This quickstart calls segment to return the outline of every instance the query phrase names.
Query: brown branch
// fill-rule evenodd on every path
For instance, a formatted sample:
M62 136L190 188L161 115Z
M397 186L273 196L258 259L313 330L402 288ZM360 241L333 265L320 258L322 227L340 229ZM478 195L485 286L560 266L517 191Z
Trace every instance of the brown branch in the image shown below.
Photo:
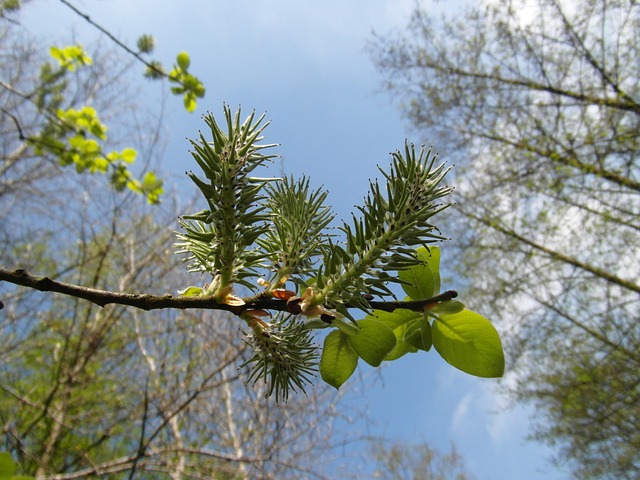
M66 0L58 0L69 8L88 23L105 35L113 42L127 53L132 56L138 61L144 65L150 70L159 75L175 82L186 88L190 87L178 78L167 73L152 62L148 61L143 57L142 52L137 52L128 46L108 30L104 27L97 23L87 14L83 12Z
M640 192L640 183L629 176L625 176L619 173L580 161L576 155L563 155L552 150L539 148L534 146L527 142L512 140L496 134L488 133L475 133L475 135L492 141L499 142L517 149L536 154L553 162L574 168L587 175L593 175L629 189Z
M640 106L632 98L624 93L623 100L614 99L606 97L599 97L585 94L585 93L562 89L551 85L543 84L527 79L522 80L513 78L503 77L497 74L480 72L468 71L460 68L443 66L435 62L424 61L416 66L435 70L447 74L466 78L495 81L501 84L517 87L521 87L526 90L530 90L547 93L557 96L571 98L583 103L591 105L598 105L619 110L632 112L637 114L640 113Z
M165 77L169 78L169 76L163 71L159 69L154 65L142 57L141 53L135 51L122 42L109 31L91 19L89 15L83 12L66 0L60 0L61 3L65 5L86 21L88 23L105 35L113 42L148 68Z
M147 311L158 309L207 309L227 311L237 315L248 309L257 309L283 311L294 313L297 306L286 301L259 295L246 300L245 305L237 306L217 303L213 298L193 297L178 297L171 295L158 296L146 294L119 293L60 282L51 279L45 276L39 276L33 275L23 269L10 270L5 268L0 268L0 280L44 292L54 292L86 300L102 307L108 304L115 304L129 306ZM414 311L420 311L439 302L450 300L457 297L457 291L450 290L429 299L410 301L368 301L369 306L373 309L382 310L391 312L397 309L406 309ZM348 308L359 308L352 305L344 305Z
M640 294L640 284L637 284L630 280L623 279L604 270L552 249L544 246L502 225L497 221L490 218L474 214L467 210L460 209L466 216L483 224L538 251L543 253L553 260L567 264L590 273L610 283Z

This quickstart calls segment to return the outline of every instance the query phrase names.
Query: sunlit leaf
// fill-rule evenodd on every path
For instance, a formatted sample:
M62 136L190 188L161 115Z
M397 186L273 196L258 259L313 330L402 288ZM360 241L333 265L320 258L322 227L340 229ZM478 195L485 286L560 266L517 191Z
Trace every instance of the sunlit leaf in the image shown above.
M358 335L349 336L348 339L354 349L361 358L370 365L375 367L379 366L396 345L396 337L391 329L379 321L371 319L364 319L357 322L358 326L360 330Z
M185 93L183 101L185 108L188 112L192 112L196 109L197 105L196 98L194 94L190 92L186 92L188 93Z
M396 337L396 343L394 347L387 355L383 361L391 361L396 360L401 357L408 353L415 353L419 350L409 343L404 340L406 332L410 328L411 324L409 323L405 323L399 325L392 329L393 332Z
M432 297L438 292L440 287L439 270L439 249L436 247L431 247L432 254L424 247L419 247L416 252L418 257L423 263L419 264L398 272L399 278L403 281L402 288L408 296L415 300L426 299ZM433 266L437 269L434 273Z
M133 163L135 160L137 155L137 151L135 149L131 148L125 148L121 153L120 155L123 161L127 163Z
M185 71L189 68L190 62L190 58L188 54L189 53L182 51L177 57L177 61L178 65L181 69Z
M333 320L332 325L338 328L339 330L348 335L357 335L360 333L360 329L353 322L347 321L341 318L337 318Z
M181 296L188 296L186 297L195 296L199 296L202 294L203 290L202 288L193 286L190 286L182 290L179 290L178 293Z
M495 328L486 318L470 310L465 310L459 313L450 315L442 315L438 320L434 321L432 328L433 344L438 353L451 365L471 375L490 378L503 376L505 366L503 350L499 336Z
M348 336L339 330L335 330L328 335L325 339L319 368L322 379L327 383L337 389L346 382L356 369L358 360L358 355L348 340Z
M434 279L434 286L433 295L440 293L441 284L440 275L440 248L436 246L432 246L428 249L423 246L417 249L418 258L424 261L430 266Z
M392 312L390 312L379 310L374 310L371 314L366 316L365 319L372 319L380 322L392 329L396 328L396 327L411 321L421 316L421 313L405 309L397 309Z
M0 452L0 480L4 480L12 478L15 472L15 464L10 454L6 452Z
M465 309L465 305L461 302L453 300L448 300L450 301L441 302L433 306L429 311L443 315L453 314L461 312Z
M431 326L427 318L422 315L419 318L407 325L402 341L419 350L428 351L432 345L432 337Z

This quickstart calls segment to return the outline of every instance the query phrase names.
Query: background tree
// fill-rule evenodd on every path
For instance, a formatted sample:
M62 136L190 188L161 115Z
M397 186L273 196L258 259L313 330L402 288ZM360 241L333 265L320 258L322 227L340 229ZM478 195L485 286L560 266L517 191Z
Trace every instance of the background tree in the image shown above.
M490 377L501 375L504 365L499 337L488 321L453 301L454 291L440 293L438 248L420 246L442 239L429 218L449 206L439 201L452 189L441 183L447 171L430 153L407 144L403 152L395 152L384 192L376 181L352 223L342 223L343 243L326 233L313 237L332 219L322 204L324 193L308 190L307 180L251 178L248 174L267 157L258 154L261 129L252 124L253 115L242 126L225 107L228 131L223 133L210 116L206 118L214 138L193 141L194 157L208 179L190 175L207 200L209 209L182 218L181 249L191 255L191 269L212 274L211 284L187 288L187 297L236 313L251 331L243 337L210 326L206 315L187 313L143 314L114 303L102 309L76 299L37 300L24 290L3 287L3 329L1 415L7 448L19 459L21 471L42 478L68 479L95 476L196 478L322 476L319 454L331 447L331 427L337 411L318 389L310 398L292 401L283 407L258 399L275 391L286 401L289 389L302 388L313 368L302 362L289 371L290 359L311 353L307 330L332 327L323 356L322 378L337 388L352 374L359 358L373 365L433 346L447 361L472 374ZM54 210L43 195L20 217L21 237L8 230L4 257L15 267L41 265L51 278L111 292L157 292L159 282L173 292L172 262L166 248L166 221L154 219L129 196L99 190L91 177L72 177L76 184L64 199L65 209ZM31 89L18 90L19 76L1 85L10 101L3 111L11 130L3 187L18 177L23 193L58 174L56 166L73 165L78 172L110 172L111 183L118 191L143 193L155 204L160 187L154 179L133 180L126 165L138 154L129 148L108 152L104 126L81 88L77 106L67 96L70 79L93 61L81 46L73 45L48 50L55 63L42 63ZM172 71L165 75L156 64L145 62L152 75L166 76L190 112L204 90L188 72L190 57L181 52ZM257 269L267 267L271 280L257 284L265 288L253 298L240 299L232 294L233 285L253 287ZM272 309L304 314L311 322L279 318L271 322L262 321L261 300ZM391 295L387 282L400 282L412 301L375 302L371 297ZM45 176L29 176L28 160L48 160ZM250 388L238 381L238 365L253 365ZM364 309L370 316L357 322L347 309ZM110 40L140 61L140 56L105 31ZM104 30L65 0L59 0L99 29ZM288 279L300 287L296 293L283 288ZM141 52L150 49L147 39L138 43ZM13 201L11 188L6 188L3 200ZM12 278L2 267L2 281ZM206 423L211 416L222 422ZM100 88L87 91L100 96Z
M464 216L456 226L461 271L468 275L474 306L487 308L502 319L502 331L507 332L515 399L534 404L540 415L534 437L561 447L558 459L569 458L579 478L636 478L640 469L640 386L636 373L640 365L640 329L637 321L640 310L640 195L638 153L640 148L640 6L637 2L586 0L575 2L552 0L525 2L504 0L469 9L455 19L437 20L430 16L427 8L417 7L406 33L377 37L370 46L375 63L387 79L386 88L401 99L403 111L413 126L441 150L457 157L456 207Z
M372 446L372 454L378 464L372 478L386 480L468 480L472 478L466 470L463 460L454 447L446 454L433 449L428 444L406 444L398 442L388 445L383 442L374 442Z
M341 447L351 439L333 437L333 426L342 417L336 407L341 397L320 388L281 407L265 399L265 387L248 388L237 367L250 358L237 326L221 313L167 311L153 314L117 307L101 309L88 303L62 297L53 299L2 283L0 297L6 306L0 313L0 426L3 450L10 452L24 474L61 479L105 477L126 478L323 478L325 465L318 461L338 443ZM3 24L0 42L2 154L0 166L0 263L32 268L53 278L119 291L177 291L179 258L166 248L172 244L177 206L149 208L128 189L116 194L100 176L75 175L61 165L58 152L38 149L35 140L57 116L57 108L41 108L32 100L38 95L57 93L65 111L90 105L103 118L109 118L109 136L102 146L106 152L134 145L144 169L153 166L161 154L161 112L151 112L129 101L136 97L130 62L120 47L109 49L102 41L91 51L92 65L72 70L58 68L48 49L21 27L15 12L2 11L14 21ZM54 82L44 82L41 68L55 70L59 75ZM56 140L64 140L74 132L61 132Z
M3 298L7 306L2 317L3 346L1 351L0 414L6 446L19 462L22 472L42 478L68 479L120 474L159 478L299 478L300 474L323 477L323 466L316 461L339 441L332 437L334 422L340 417L334 405L339 398L322 389L279 406L265 400L265 388L249 388L237 367L249 358L249 349L237 333L238 326L223 314L159 312L151 314L120 307L100 309L84 301L62 298L46 301L21 289L10 295L5 290ZM156 287L160 277L168 293L178 287L178 259L165 249L173 237L167 225L155 225L145 210L132 216L131 197L127 209L118 208L100 225L81 222L83 241L52 257L27 259L58 269L59 278L74 279L83 284L123 291L142 291ZM15 251L31 254L33 245L22 245ZM115 194L106 191L105 203Z

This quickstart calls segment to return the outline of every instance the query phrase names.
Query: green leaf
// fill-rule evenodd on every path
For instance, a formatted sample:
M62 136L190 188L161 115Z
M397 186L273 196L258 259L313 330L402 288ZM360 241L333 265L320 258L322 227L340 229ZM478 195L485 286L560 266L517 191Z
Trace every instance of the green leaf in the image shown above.
M426 351L430 350L432 343L432 335L431 326L427 318L423 315L412 323L407 325L402 341L417 349Z
M332 325L338 328L339 330L348 335L358 335L360 331L359 327L351 321L347 321L341 318L337 318L333 320Z
M129 163L133 163L135 160L137 155L137 151L135 149L131 148L126 148L121 152L120 156L124 162Z
M417 319L422 317L422 313L404 309L398 309L392 312L388 312L379 310L374 310L371 314L364 318L376 320L390 328L393 332L396 338L396 343L393 349L387 355L384 360L389 361L395 360L403 356L408 353L413 353L417 352L417 348L404 341L405 334L411 323Z
M455 314L461 312L465 309L465 305L461 302L453 300L449 300L436 304L429 310L441 315L446 315Z
M356 369L358 360L358 355L348 340L348 336L339 330L335 330L328 335L325 339L319 368L322 379L327 383L337 389L346 382Z
M145 190L153 190L158 188L162 186L162 180L158 179L154 172L148 172L144 175L142 185Z
M434 288L433 295L437 295L440 291L441 286L440 273L440 248L436 246L429 247L429 249L423 246L418 248L417 251L418 257L422 260L427 262L431 269L432 273L434 277Z
M419 350L412 345L404 341L405 335L411 324L406 323L397 326L396 328L392 329L393 332L396 337L396 343L394 347L387 355L383 361L391 361L396 360L401 357L408 353L415 353Z
M379 366L388 354L392 351L396 344L396 336L390 328L376 320L366 318L357 322L360 329L359 335L349 336L348 339L354 349L361 358L370 365L374 367Z
M457 314L445 315L434 321L432 328L433 344L438 353L451 365L469 374L481 377L490 378L501 377L504 372L504 356L500 339L495 327L485 318L477 313L469 310L465 310Z
M189 68L190 62L190 58L188 54L188 53L183 51L179 55L178 53L177 60L178 66L184 71L185 71Z
M202 288L193 286L191 286L177 292L181 296L188 296L186 297L195 296L199 296L202 294L203 290Z
M393 330L394 329L399 326L405 324L414 320L422 315L421 313L405 309L397 309L392 312L388 312L380 310L374 310L371 315L367 315L364 319L370 319L378 321L382 323Z
M428 250L424 247L419 247L416 251L416 255L423 263L419 264L398 272L398 276L403 282L402 287L406 294L414 300L418 300L430 298L439 292L440 286L439 263L440 254L438 247L432 247Z
M0 452L0 480L8 480L12 478L15 472L15 464L10 454L6 452Z
M59 62L61 67L69 71L74 71L77 66L90 65L92 62L91 58L86 55L82 46L78 45L73 45L61 48L54 46L50 47L50 55Z
M197 105L196 99L195 95L192 92L188 92L184 94L183 102L185 108L188 112L192 112L196 109Z

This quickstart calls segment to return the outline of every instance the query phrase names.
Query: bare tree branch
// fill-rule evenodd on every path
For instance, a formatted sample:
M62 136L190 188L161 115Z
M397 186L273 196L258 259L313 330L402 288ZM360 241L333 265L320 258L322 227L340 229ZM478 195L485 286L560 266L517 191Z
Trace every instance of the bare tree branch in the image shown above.
M55 281L45 276L39 276L33 275L23 269L12 270L0 267L0 280L41 291L50 291L86 300L102 307L109 304L115 304L129 306L148 311L158 309L206 309L227 311L237 315L248 309L257 309L283 311L297 314L294 302L265 297L261 295L245 299L245 304L241 306L230 305L218 303L212 298L194 297L176 297L172 295L157 296L148 294L119 293ZM457 297L457 291L449 290L431 298L417 301L368 301L369 306L373 309L388 311L393 311L397 309L406 309L414 311L422 311L426 308L440 302L447 301ZM359 308L347 304L346 308Z

